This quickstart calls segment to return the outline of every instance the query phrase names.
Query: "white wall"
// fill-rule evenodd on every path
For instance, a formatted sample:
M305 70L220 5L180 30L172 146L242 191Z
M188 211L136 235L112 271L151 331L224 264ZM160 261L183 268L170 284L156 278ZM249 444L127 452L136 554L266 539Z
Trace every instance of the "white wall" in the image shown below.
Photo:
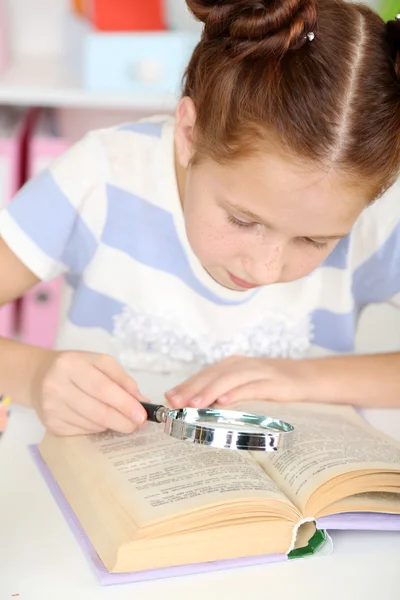
M11 36L13 40L14 50L20 54L53 54L62 52L61 35L63 13L70 8L70 0L5 0L8 13L11 20ZM177 25L188 30L198 31L201 25L189 15L185 0L165 0L168 21L172 27Z
M11 25L11 29L10 33L14 52L31 55L42 54L57 54L62 52L61 43L61 19L65 11L69 5L69 0L6 0L6 6L10 20Z

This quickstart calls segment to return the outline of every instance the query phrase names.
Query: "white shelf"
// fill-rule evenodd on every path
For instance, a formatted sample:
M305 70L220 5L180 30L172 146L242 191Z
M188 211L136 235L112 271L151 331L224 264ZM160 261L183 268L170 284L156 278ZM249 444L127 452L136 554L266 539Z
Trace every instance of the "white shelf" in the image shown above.
M150 95L146 94L92 93L82 89L62 58L57 57L20 57L4 72L0 74L0 104L10 104L22 106L41 106L64 107L123 109L158 111L172 111L176 105L178 98L174 94Z

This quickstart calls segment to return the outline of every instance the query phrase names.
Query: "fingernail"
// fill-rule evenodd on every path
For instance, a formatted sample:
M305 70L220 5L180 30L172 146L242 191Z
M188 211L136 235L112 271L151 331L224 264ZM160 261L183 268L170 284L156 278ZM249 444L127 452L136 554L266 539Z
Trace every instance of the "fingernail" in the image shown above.
M143 409L140 408L136 408L132 413L132 419L136 424L141 425L146 421L146 414Z
M221 404L225 404L229 402L229 397L226 395L224 395L219 398L218 399L218 403Z
M170 396L171 397L175 395L176 394L176 390L174 388L170 390L165 393L166 396Z
M180 407L183 406L184 402L184 398L181 395L177 394L176 395L172 395L170 399L172 404L176 407Z
M191 400L190 404L196 406L200 406L202 402L202 398L199 396L197 396Z

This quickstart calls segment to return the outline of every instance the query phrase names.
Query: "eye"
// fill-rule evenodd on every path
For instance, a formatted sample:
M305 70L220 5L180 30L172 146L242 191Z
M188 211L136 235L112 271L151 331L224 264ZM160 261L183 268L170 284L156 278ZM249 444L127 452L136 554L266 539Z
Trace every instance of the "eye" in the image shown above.
M325 248L326 248L327 244L328 246L327 242L318 242L310 238L302 238L304 242L305 242L309 245L321 250Z
M251 222L241 221L232 215L228 214L228 221L233 225L236 227L241 228L249 228L257 224L253 222Z

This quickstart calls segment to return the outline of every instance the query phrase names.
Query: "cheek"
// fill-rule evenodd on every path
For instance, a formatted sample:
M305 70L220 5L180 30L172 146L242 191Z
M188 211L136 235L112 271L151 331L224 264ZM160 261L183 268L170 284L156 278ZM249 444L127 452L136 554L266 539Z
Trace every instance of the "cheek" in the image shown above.
M232 251L228 236L215 224L209 223L207 220L195 219L196 220L186 219L186 229L188 240L193 251L201 262L205 265L210 265L219 262L225 257L230 255Z
M297 248L292 249L290 254L285 262L282 279L285 281L291 281L302 278L309 274L322 264L333 249L334 248L324 251L310 247L301 249Z
M189 208L185 212L185 223L188 240L193 251L202 264L209 265L220 263L235 253L235 246L233 236L229 226L221 216L218 211L207 210L203 211Z

